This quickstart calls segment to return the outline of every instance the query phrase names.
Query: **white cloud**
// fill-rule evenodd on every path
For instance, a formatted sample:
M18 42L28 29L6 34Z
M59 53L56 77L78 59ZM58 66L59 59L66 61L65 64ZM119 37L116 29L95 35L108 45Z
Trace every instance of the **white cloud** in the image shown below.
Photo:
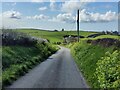
M42 11L43 11L47 9L47 7L40 7L39 10Z
M42 0L1 0L3 2L27 2L36 1L40 1ZM119 0L82 0L83 1L92 2L90 1L103 2L119 2ZM56 0L56 2L62 2L67 0ZM43 0L42 1L46 2L49 2L49 0ZM73 1L74 1L75 0L73 0ZM81 0L80 0L80 1L81 1Z
M80 16L79 14L80 20L80 22L88 23L95 22L110 22L116 20L117 20L117 16L118 16L116 13L116 12L109 11L103 14L102 12L102 14L100 13L87 12L86 9L84 9L80 11ZM59 14L55 17L52 17L54 18L50 21L54 21L68 23L75 23L77 20L76 16L74 16L70 13L65 13L63 14Z
M29 19L42 20L50 18L49 17L42 14L33 16L28 16L25 18Z
M71 12L75 10L80 8L81 6L80 2L77 1L79 0L74 0L77 2L73 2L73 0L69 0L71 1L64 1L66 2L62 4L62 9L61 7L62 11L67 12Z
M21 13L17 11L6 11L0 14L0 22L2 19L2 25L0 25L0 27L4 27L3 26L6 28L16 28L18 26L22 26L24 22L21 21L25 19L21 19Z
M5 11L7 12L3 12L2 16L6 18L17 19L21 19L21 13L17 11Z
M97 2L99 0L78 0L81 2Z
M31 2L36 2L43 3L45 1L43 0L31 0Z
M64 12L72 12L78 9L83 9L81 8L85 7L86 4L90 2L95 2L95 0L68 0L70 1L65 1L62 5L61 10Z
M80 12L80 18L81 20L79 21L84 22L109 22L115 20L116 20L117 15L116 12L109 11L103 14L99 13L94 13L88 12L84 9L82 8L86 8L86 5L91 2L97 2L97 0L67 0L69 1L65 1L62 5L61 10L64 12L68 13L72 13L73 15L73 12L78 10L79 8ZM103 6L106 8L110 8L112 6Z
M54 0L50 0L50 6L51 10L55 10L56 8L56 1Z
M16 2L12 3L12 6L15 6L16 4Z
M117 15L116 12L109 11L103 14L97 13L92 13L88 12L84 9L80 11L80 21L83 22L108 22L113 21L117 19Z
M75 21L75 17L71 15L73 14L70 13L66 13L62 14L59 14L50 21L60 22L69 23L74 23Z

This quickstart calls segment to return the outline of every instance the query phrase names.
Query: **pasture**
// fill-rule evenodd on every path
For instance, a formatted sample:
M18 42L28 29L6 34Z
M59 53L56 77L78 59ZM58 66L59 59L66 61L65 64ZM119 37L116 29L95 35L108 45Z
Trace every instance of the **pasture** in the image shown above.
M29 35L34 36L40 38L44 38L50 40L50 42L63 42L63 36L68 35L77 35L77 32L75 31L57 31L59 32L55 31L50 31L40 30L26 29L20 29L22 30L18 30L16 31L21 32L29 34ZM96 34L98 32L90 32L84 31L80 31L80 35L83 36L87 37L87 36L92 34Z
M63 36L68 35L77 35L77 32L75 31L49 31L45 30L31 29L19 29L15 31L25 33L31 36L35 36L33 37L48 39L51 43L58 42L63 42ZM114 35L101 35L94 38L88 38L86 37L93 34L97 34L101 32L94 32L84 31L80 31L80 36L84 36L85 38L81 40L92 39L96 39L105 38L109 38L120 39L120 36Z

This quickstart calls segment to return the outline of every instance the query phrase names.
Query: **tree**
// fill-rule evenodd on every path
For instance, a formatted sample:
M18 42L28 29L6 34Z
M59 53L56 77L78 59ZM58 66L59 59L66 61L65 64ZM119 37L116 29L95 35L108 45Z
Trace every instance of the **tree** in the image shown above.
M64 31L64 28L62 28L62 31Z

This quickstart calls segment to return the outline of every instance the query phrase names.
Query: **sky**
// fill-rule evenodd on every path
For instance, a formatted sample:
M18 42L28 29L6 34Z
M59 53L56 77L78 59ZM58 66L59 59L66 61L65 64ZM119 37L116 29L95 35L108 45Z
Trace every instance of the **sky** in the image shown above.
M33 0L25 2L18 2L14 0L13 2L2 2L2 8L0 7L2 10L0 13L0 16L2 20L2 24L0 24L0 27L9 28L32 28L48 30L56 30L54 29L61 30L62 30L63 27L66 30L76 30L76 21L77 11L79 8L80 12L80 16L79 14L80 20L80 29L86 31L107 31L105 30L113 31L117 31L118 29L118 2L97 2L94 0L86 0L86 2L81 2L84 0L74 0L74 3L73 0L69 0L61 2L56 2L55 0L51 0L48 2L43 1L45 0Z

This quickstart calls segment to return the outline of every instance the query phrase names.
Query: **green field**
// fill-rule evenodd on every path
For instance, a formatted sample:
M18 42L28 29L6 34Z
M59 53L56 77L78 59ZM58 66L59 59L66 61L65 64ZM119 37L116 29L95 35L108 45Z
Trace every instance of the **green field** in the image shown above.
M63 42L63 37L64 35L77 35L77 32L76 31L58 31L58 32L55 32L55 31L45 31L45 30L37 30L37 29L18 29L17 31L19 32L26 33L32 36L34 36L39 38L44 38L44 39L47 39L50 40L51 43L53 43L53 42ZM115 38L115 39L120 39L120 36L116 36L116 35L102 35L95 38L89 38L89 39L98 39L98 38ZM99 32L88 32L88 31L80 31L80 34L81 36L87 37L88 35L95 34ZM84 39L88 39L88 38L84 38Z
M52 42L62 42L63 40L63 36L66 35L77 35L77 32L75 31L62 31L56 32L52 31L38 30L34 30L30 29L32 30L28 29L20 29L22 30L18 30L16 31L26 33L32 36L36 36L35 37L48 39ZM81 31L80 34L81 35L86 37L87 36L91 34L95 34L97 32L89 32Z
M109 38L120 39L120 36L114 35L102 35L95 38L96 39L97 39L102 38L100 39L105 38Z

